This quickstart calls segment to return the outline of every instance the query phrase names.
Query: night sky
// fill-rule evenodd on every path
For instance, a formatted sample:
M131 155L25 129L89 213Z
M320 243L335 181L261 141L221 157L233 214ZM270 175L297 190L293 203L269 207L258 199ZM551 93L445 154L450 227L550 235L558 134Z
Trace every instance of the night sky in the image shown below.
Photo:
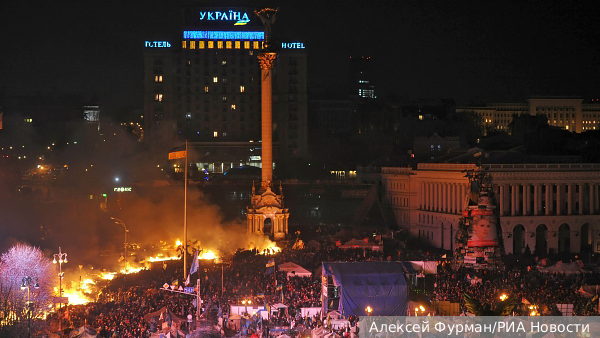
M379 98L391 95L404 100L453 98L460 104L521 101L531 95L577 95L587 98L600 96L600 3L596 1L569 2L565 1L320 1L279 1L280 11L273 29L290 40L304 41L309 53L309 86L325 91L337 87L347 79L345 71L350 55L371 57L374 75L373 79ZM178 29L180 1L13 1L4 3L0 16L0 94L51 93L64 94L79 93L97 97L105 109L142 106L142 48L144 40L166 40ZM233 1L232 5L262 6L253 2Z

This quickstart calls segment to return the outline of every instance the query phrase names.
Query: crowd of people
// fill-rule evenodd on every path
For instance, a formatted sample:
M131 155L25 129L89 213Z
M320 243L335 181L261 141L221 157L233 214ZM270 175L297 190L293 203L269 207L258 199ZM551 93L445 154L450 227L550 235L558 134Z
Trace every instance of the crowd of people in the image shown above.
M379 251L344 249L332 245L310 250L286 250L274 256L265 256L252 251L241 252L235 255L230 264L216 264L212 262L203 262L191 280L200 280L201 307L202 319L219 323L223 334L232 328L229 324L231 306L245 304L247 319L243 321L243 333L264 336L267 325L294 328L300 332L322 326L331 327L321 312L302 317L301 308L320 308L322 304L322 286L319 271L322 261L382 261L392 259ZM152 333L163 328L157 323L147 322L143 319L145 315L163 308L169 309L176 317L183 319L177 328L188 331L187 315L196 316L194 296L169 292L161 288L165 284L183 284L181 262L173 261L165 268L159 268L117 278L103 292L98 302L69 307L64 324L73 327L85 324L99 330L99 337L150 337ZM575 304L574 313L581 315L598 315L598 306L588 306L589 301L576 291L583 285L600 285L600 275L591 273L567 275L543 273L532 267L498 271L477 271L465 268L453 269L450 264L439 264L433 288L426 291L431 301L447 301L460 304L461 311L466 312L464 294L468 293L482 302L493 302L502 293L514 295L522 302L544 305L551 312L556 304ZM277 265L289 262L297 263L313 273L311 277L288 276L285 271L267 272L266 263L274 257ZM285 306L282 310L276 311L267 320L256 314L259 308L270 308L279 302ZM348 334L350 327L336 328L340 335Z

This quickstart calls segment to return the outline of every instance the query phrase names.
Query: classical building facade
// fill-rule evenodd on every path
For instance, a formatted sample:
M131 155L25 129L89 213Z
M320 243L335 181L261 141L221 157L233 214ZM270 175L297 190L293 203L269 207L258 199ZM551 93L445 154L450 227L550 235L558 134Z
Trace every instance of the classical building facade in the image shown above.
M502 236L506 253L523 253L527 245L532 252L569 252L573 253L600 252L600 164L485 164L493 179L502 232ZM475 168L475 164L435 163L420 163L416 168L382 168L380 178L382 197L390 206L400 227L409 229L412 234L429 242L436 247L452 250L460 216L465 206L468 186L464 171ZM367 177L372 180L373 174Z
M459 113L471 112L480 117L480 125L486 130L495 130L508 131L508 126L512 121L514 115L519 116L524 114L533 115L543 115L547 117L549 125L559 127L563 129L578 133L584 132L588 130L595 130L600 129L600 103L596 102L584 103L582 98L574 97L532 97L525 102L519 103L493 103L478 107L457 107L455 111Z

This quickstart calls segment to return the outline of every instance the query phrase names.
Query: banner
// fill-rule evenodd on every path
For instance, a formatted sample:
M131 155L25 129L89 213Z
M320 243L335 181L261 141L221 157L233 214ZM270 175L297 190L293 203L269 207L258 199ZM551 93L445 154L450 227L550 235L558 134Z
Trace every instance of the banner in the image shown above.
M270 275L270 274L274 273L275 269L275 262L274 258L273 258L269 260L266 265L266 275Z

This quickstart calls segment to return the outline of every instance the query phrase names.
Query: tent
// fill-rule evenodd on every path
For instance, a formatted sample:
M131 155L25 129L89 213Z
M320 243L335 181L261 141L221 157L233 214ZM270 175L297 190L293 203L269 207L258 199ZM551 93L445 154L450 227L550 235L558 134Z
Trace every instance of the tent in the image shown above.
M307 277L311 277L312 273L299 265L291 262L287 262L278 266L279 271L285 271L287 272L287 276L288 278L292 276Z
M556 273L564 273L568 275L570 274L581 273L585 272L585 270L580 267L576 262L566 263L561 262L563 261L559 261L556 265L542 269L541 271L543 272Z
M404 274L404 268L402 262L357 262L337 263L323 262L322 267L323 277L332 277L333 286L339 288L339 305L338 309L344 316L353 315L365 315L365 310L369 305L373 310L373 315L380 316L403 316L407 315L408 299L408 289ZM328 306L329 302L328 294L323 294L326 299L323 306Z
M89 327L83 326L76 329L75 329L69 333L68 338L96 338L97 334L95 330Z
M160 308L160 310L153 312L144 315L144 319L147 323L151 323L152 321L156 321L159 329L163 327L163 323L171 321L174 326L179 327L180 323L186 322L186 319L178 317L171 311L166 307Z
M382 251L383 247L376 244L368 242L368 238L366 238L362 240L357 239L353 239L349 241L342 245L337 246L343 249L370 249L376 251Z

